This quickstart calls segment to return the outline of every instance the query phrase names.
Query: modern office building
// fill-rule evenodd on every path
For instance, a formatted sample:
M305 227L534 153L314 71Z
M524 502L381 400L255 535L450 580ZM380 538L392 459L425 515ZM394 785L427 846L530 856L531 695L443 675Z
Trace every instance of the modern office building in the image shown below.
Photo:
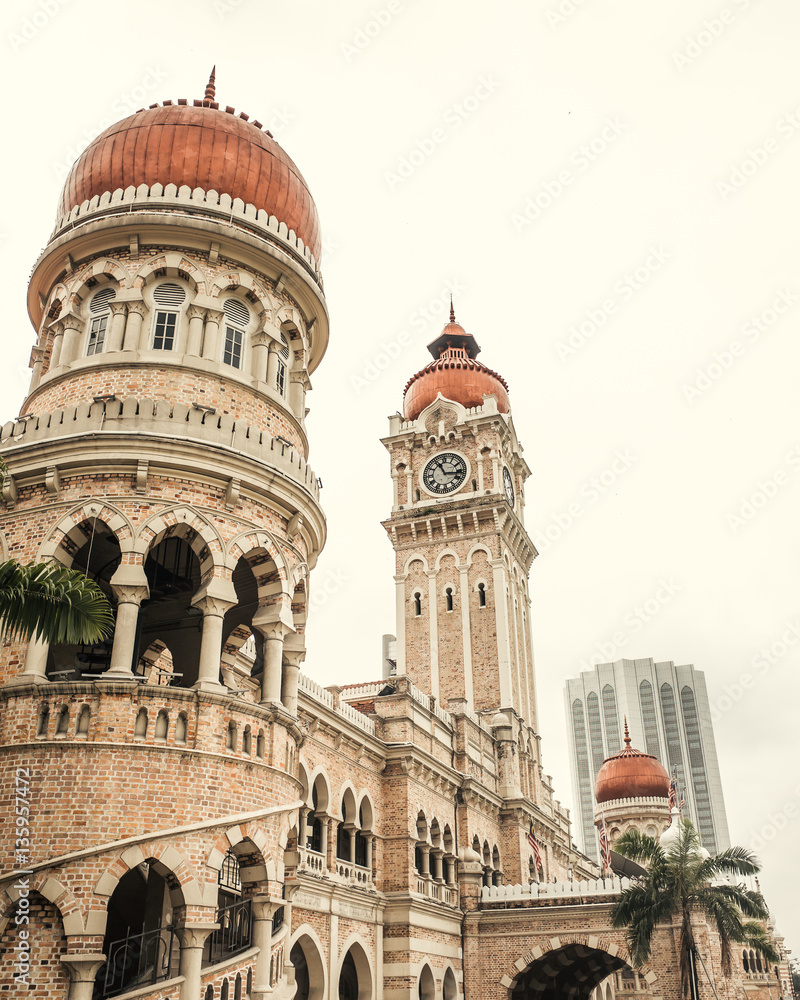
M603 663L567 682L565 690L566 710L572 747L571 764L577 830L583 850L597 861L598 848L594 814L594 790L596 778L604 759L619 752L622 746L623 717L627 718L633 744L654 755L677 781L677 797L685 799L684 813L696 825L705 847L712 853L729 847L730 841L704 674L690 664L677 666L671 661L656 663L650 658Z

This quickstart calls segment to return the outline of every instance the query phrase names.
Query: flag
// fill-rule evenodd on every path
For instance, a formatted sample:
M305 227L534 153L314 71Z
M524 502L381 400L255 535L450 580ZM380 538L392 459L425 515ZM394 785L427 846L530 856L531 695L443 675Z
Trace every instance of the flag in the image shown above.
M534 853L537 869L543 873L543 867L541 855L538 843L535 834L533 824L531 819L527 839Z
M685 806L685 799L683 795L682 794L678 807L681 814Z
M677 806L677 783L676 776L674 773L670 780L669 791L669 806L670 810Z
M599 837L604 870L611 870L611 851L604 819L601 817L600 837Z

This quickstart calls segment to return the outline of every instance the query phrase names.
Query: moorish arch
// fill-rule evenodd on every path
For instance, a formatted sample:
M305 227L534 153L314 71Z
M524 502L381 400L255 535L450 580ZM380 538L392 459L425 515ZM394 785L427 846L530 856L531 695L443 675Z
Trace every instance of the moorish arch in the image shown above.
M176 277L185 281L193 288L196 294L204 295L207 285L207 277L198 264L185 254L174 252L168 252L151 259L141 266L132 280L132 286L140 290L150 283L168 277Z
M588 1000L595 988L616 972L631 967L625 946L591 936L570 936L549 939L547 951L537 945L516 961L511 972L502 978L501 984L507 988L509 1000L562 1000L565 996L579 1000ZM639 970L649 988L657 979L655 973L644 967Z
M304 923L293 932L289 944L290 961L295 970L296 990L294 1000L323 1000L328 997L327 980L327 964L322 943L317 933L310 924Z
M122 288L130 287L131 275L121 262L108 258L98 258L81 271L70 285L69 294L70 304L76 304L78 300L82 302L94 292L99 280L104 278L116 283Z

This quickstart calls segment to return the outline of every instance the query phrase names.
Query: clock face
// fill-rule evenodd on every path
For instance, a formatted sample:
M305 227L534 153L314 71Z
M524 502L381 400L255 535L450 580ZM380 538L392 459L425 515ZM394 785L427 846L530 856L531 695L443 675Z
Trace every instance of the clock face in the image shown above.
M511 507L514 508L515 498L515 491L512 477L507 467L503 467L503 482L506 499Z
M444 495L454 492L462 486L466 479L468 471L466 461L460 454L446 452L435 456L425 466L422 475L422 483L431 494Z

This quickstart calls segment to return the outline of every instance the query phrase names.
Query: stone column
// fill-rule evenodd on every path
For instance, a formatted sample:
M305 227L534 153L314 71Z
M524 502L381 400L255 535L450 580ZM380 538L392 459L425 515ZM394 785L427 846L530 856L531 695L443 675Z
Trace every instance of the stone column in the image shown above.
M132 301L127 303L127 317L125 328L123 346L123 350L128 351L137 351L141 349L141 334L143 319L145 312L145 305L143 301Z
M307 817L308 811L305 807L298 810L298 825L297 827L298 851L301 849L305 850L307 845Z
M38 385L40 381L45 353L45 348L40 345L32 347L31 360L32 372L29 393L33 391Z
M326 865L329 870L335 869L336 865L336 854L338 821L332 818L328 818L327 822L323 821L323 842L326 841L325 845Z
M310 381L306 372L304 369L292 370L289 376L289 401L290 407L299 420L304 420L305 416L305 398L307 390L310 388Z
M187 310L187 315L189 322L189 326L186 350L185 354L199 357L201 354L201 348L203 336L203 329L206 310L195 305L190 305Z
M353 864L355 864L355 852L356 828L353 826L347 829L347 831L349 838L349 861Z
M280 359L278 352L278 344L273 340L269 348L267 363L267 382L270 388L277 391L277 378L278 366Z
M252 345L250 367L250 374L257 382L266 382L267 378L267 372L269 345L272 339L266 331L262 330L254 335L251 342Z
M265 641L264 666L262 681L261 704L279 704L281 700L282 686L283 656L283 647L287 629L283 623L276 622L261 627L261 631Z
M269 982L270 970L272 929L272 921L276 910L283 906L287 909L286 917L288 921L290 903L284 900L262 895L252 896L252 945L259 949L255 962L252 991L250 995L254 1000L261 1000L274 992Z
M320 853L326 858L326 866L328 863L328 855L329 831L328 827L329 821L327 817L323 815L319 817L314 817L320 819L321 828L320 847Z
M364 834L366 841L366 862L365 866L372 874L374 851L374 842L375 838L370 834Z
M68 1000L92 1000L95 976L106 960L104 955L87 953L73 954L68 953L61 958L62 964L66 967L70 980L68 996Z
M79 355L81 334L85 327L85 321L80 317L68 314L63 319L64 334L60 360L60 365L70 365Z
M427 880L429 880L431 876L430 867L430 853L431 849L429 845L422 844L420 845L422 857L422 870L420 874Z
M109 352L118 352L122 350L126 322L127 306L125 302L112 302L110 304L110 309L112 316L110 324L107 347Z
M203 357L212 361L218 361L220 352L219 349L219 331L220 325L224 318L224 313L218 310L208 309L206 313L203 343Z
M149 596L149 589L143 566L134 564L121 564L109 582L118 603L111 660L108 670L102 675L102 679L113 680L133 680L132 662L135 645L140 603Z
M23 672L9 680L4 686L8 688L22 686L29 684L43 684L48 683L46 675L46 666L49 649L49 643L32 637L28 644Z
M406 503L409 507L414 503L413 494L413 473L409 464L406 470Z
M434 878L437 882L444 882L443 873L443 857L441 851L433 851L433 869L432 873Z
M180 992L180 1000L197 1000L201 995L202 962L203 950L207 939L211 933L219 927L217 922L189 922L176 929L181 944L180 963L180 975L184 977Z
M220 692L226 690L219 680L221 666L223 622L226 612L237 603L237 597L232 583L228 580L214 579L208 586L202 589L192 604L203 612L203 619L201 645L198 669L198 679L192 687L196 690Z
M52 372L59 367L63 344L63 335L64 331L63 324L57 321L50 327L53 331L53 345L51 351L50 362L48 371Z
M306 653L304 636L295 633L288 635L284 641L283 650L283 672L281 690L281 701L288 712L293 715L297 715L299 674L301 665L305 658Z

